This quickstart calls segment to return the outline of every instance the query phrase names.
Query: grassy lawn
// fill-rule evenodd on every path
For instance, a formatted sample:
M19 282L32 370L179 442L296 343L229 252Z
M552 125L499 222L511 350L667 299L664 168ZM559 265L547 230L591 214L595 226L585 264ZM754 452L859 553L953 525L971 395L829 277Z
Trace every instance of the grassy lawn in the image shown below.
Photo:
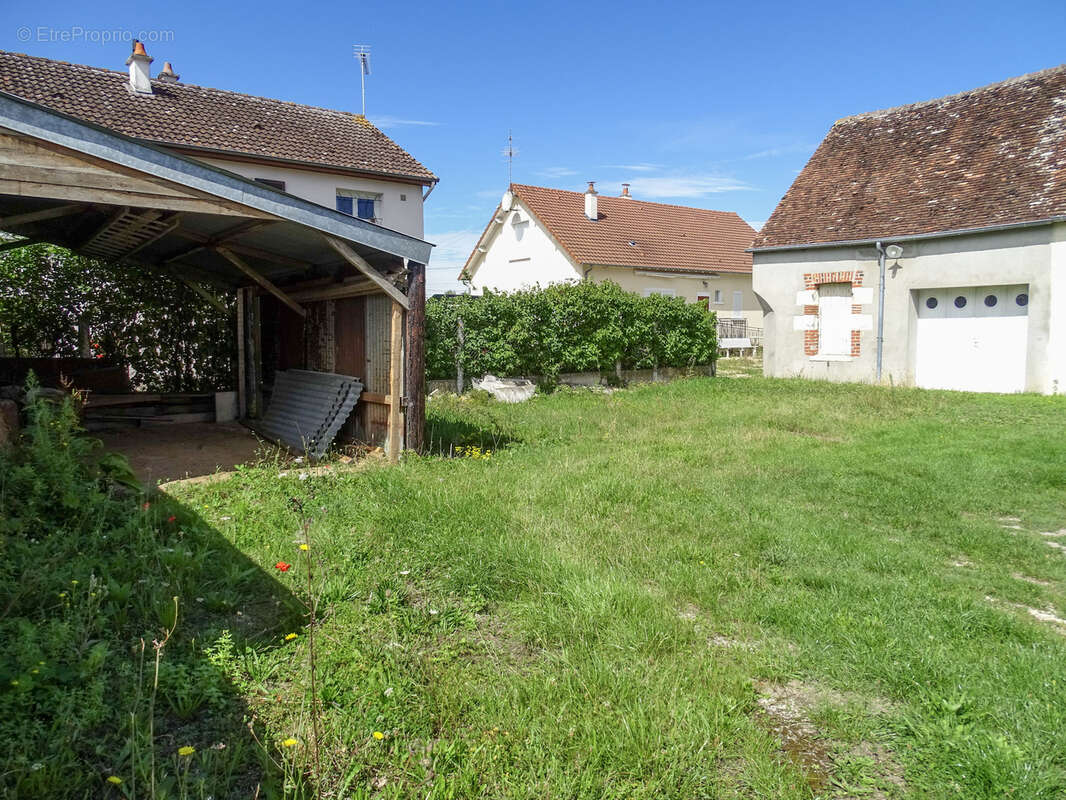
M199 633L244 716L255 717L265 752L289 771L290 793L309 788L293 771L313 762L307 627L292 620L293 600L307 595L302 520L307 519L320 621L315 639L323 744L318 786L325 796L401 798L1062 797L1066 790L1066 625L1066 549L1066 539L1042 534L1066 528L1066 405L1061 398L984 396L761 379L696 379L605 394L563 391L517 406L450 397L430 403L430 437L438 450L457 443L482 448L465 458L414 457L400 466L314 471L265 464L222 482L178 486L170 491L182 508L175 523L214 550L204 569L224 570L232 558L260 568ZM172 740L207 752L221 733L190 727ZM199 587L186 585L181 603L196 607ZM232 630L235 644L216 645L222 628Z

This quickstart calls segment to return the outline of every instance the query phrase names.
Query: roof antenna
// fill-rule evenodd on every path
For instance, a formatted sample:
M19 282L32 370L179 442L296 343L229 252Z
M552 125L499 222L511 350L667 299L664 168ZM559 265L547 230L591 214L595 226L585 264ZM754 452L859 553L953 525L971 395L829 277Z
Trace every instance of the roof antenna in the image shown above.
M510 186L513 181L512 170L513 172L513 160L519 151L514 147L512 133L509 128L508 135L508 143L506 148L501 152L508 160L508 185Z
M366 112L365 81L365 77L371 74L370 59L370 45L353 45L353 56L360 61L361 92L362 106L362 114L365 118Z

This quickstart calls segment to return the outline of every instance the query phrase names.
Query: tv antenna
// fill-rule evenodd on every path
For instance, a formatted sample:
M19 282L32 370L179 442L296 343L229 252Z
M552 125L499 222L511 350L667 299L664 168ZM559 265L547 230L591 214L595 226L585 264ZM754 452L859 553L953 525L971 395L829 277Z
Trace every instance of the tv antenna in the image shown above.
M503 149L502 154L508 159L508 186L513 182L512 175L514 157L519 153L518 149L514 147L512 133L509 128L508 137L508 145Z
M362 108L362 114L365 118L366 112L365 77L371 74L370 57L371 46L367 45L353 45L353 55L360 63L361 92Z

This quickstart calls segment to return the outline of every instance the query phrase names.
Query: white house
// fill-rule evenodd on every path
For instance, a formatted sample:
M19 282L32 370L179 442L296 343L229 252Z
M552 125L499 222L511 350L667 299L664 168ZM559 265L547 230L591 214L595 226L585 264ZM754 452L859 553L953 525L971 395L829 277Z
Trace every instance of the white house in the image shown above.
M776 376L801 376L846 381L865 381L973 391L1061 393L1066 390L1066 65L947 97L838 120L753 243L754 288L764 307L765 374Z
M189 84L181 81L168 61L155 77L151 76L152 59L138 42L123 72L0 51L0 90L71 116L234 172L285 192L421 239L423 233L423 200L439 179L361 115Z
M762 313L751 288L751 255L747 252L756 232L735 213L633 200L625 184L620 197L599 196L591 182L585 193L514 184L506 192L460 274L476 293L488 289L507 291L565 281L610 280L631 292L682 297L692 302L704 302L724 320L735 319L738 337L743 329L761 324Z

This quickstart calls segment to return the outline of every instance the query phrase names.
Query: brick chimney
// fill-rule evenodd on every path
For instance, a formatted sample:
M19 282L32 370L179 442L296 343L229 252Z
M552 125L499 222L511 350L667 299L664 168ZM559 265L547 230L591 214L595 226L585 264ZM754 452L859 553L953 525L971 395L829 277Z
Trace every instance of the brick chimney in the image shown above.
M598 219L597 194L593 181L589 181L587 189L584 196L585 206L585 214L588 219L595 221Z
M152 88L150 78L150 65L154 59L148 56L142 42L134 39L132 53L126 63L129 67L130 81L129 89L135 93L152 95Z
M174 72L171 62L166 61L161 72L157 76L157 80L170 83L176 83L180 81L180 76Z
M620 197L628 199L632 199L632 196L630 194L630 183L622 183L622 189Z

